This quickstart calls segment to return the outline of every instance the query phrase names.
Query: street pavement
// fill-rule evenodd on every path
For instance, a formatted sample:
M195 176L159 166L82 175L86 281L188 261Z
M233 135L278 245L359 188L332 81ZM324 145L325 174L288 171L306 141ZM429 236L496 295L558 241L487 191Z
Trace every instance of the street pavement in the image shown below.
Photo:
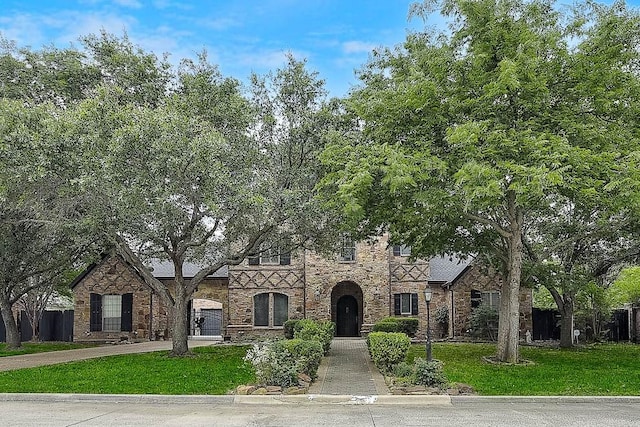
M237 395L215 396L105 395L65 394L0 394L0 426L206 426L458 426L640 426L640 397L516 397L438 396L421 395L401 396L390 395L382 377L369 360L364 339L335 339L329 356L323 359L316 382L312 385L307 395L287 396L241 396ZM111 346L0 358L0 371L111 355L170 349L171 344L168 340L143 343ZM213 344L206 341L189 341L190 347Z

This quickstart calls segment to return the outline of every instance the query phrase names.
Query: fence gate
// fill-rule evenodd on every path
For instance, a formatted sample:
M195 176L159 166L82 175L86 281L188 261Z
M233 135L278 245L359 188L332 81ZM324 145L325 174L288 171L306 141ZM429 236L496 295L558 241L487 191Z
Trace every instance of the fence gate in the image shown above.
M206 309L196 309L191 311L191 335L214 336L218 336L222 335L222 309Z

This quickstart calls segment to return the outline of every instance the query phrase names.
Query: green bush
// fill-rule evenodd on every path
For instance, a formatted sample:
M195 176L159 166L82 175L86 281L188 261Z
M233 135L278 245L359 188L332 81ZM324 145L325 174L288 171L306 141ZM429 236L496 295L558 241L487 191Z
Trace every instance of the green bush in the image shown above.
M411 337L414 337L418 328L418 319L411 317L387 317L374 324L372 328L372 332L401 332L406 334Z
M397 321L389 319L384 319L375 323L372 328L372 332L400 332L399 328L399 324Z
M296 372L308 375L314 380L317 376L317 371L323 355L323 350L322 343L316 340L310 340L293 339L281 341L282 345L296 361Z
M432 361L430 362L422 358L416 358L414 362L414 383L418 385L422 385L430 387L437 387L443 389L447 387L448 381L446 376L443 371L442 363L438 361Z
M483 338L495 341L497 337L498 321L499 317L498 313L495 309L483 304L473 309L470 318L470 323L471 335L478 338Z
M414 367L406 362L404 361L394 366L392 372L393 376L397 378L412 378L414 373Z
M298 374L296 361L282 343L282 341L275 341L261 344L255 344L252 348L248 350L244 359L252 364L255 371L256 381L261 385L274 385L283 387L289 387L298 384Z
M373 332L368 335L367 340L369 348L369 352L373 361L377 368L386 373L391 372L394 366L405 360L410 344L410 339L406 334L402 333Z
M295 327L299 320L298 320L291 319L284 322L283 329L284 335L286 339L293 339L294 337Z
M328 354L335 330L335 325L331 322L320 322L309 319L302 319L295 324L294 331L294 339L311 340L317 340L322 344L324 355Z
M406 334L410 337L414 337L417 331L419 322L417 318L407 317L398 318L398 321L400 328L399 332L402 332Z

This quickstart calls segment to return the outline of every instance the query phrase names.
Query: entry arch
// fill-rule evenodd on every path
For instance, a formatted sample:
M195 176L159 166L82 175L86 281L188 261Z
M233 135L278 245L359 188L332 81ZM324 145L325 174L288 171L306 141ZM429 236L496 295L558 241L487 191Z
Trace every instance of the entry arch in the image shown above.
M336 336L341 337L359 337L363 319L363 292L359 285L350 281L343 281L334 286L331 293L331 306L332 320L336 326Z

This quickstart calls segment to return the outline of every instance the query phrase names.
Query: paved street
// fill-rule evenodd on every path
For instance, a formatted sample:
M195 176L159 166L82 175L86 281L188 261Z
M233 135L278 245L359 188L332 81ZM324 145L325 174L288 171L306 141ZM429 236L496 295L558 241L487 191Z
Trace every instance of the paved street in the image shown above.
M370 362L363 339L334 339L330 356L323 360L315 382L307 395L241 396L237 395L213 396L97 395L59 394L0 394L0 426L236 426L394 426L511 426L581 426L636 426L640 424L640 397L622 398L521 397L435 396L422 395L408 396L389 395L382 377ZM0 371L116 354L169 349L170 341L145 343L0 358ZM190 341L191 347L212 343Z
M467 399L460 401L453 400L449 405L324 404L311 402L252 404L232 403L224 398L198 403L179 401L172 403L157 401L149 404L143 400L126 402L110 401L0 401L0 426L173 426L351 426L480 426L579 426L583 427L596 426L637 426L640 419L640 401L562 402L550 400L530 401Z

